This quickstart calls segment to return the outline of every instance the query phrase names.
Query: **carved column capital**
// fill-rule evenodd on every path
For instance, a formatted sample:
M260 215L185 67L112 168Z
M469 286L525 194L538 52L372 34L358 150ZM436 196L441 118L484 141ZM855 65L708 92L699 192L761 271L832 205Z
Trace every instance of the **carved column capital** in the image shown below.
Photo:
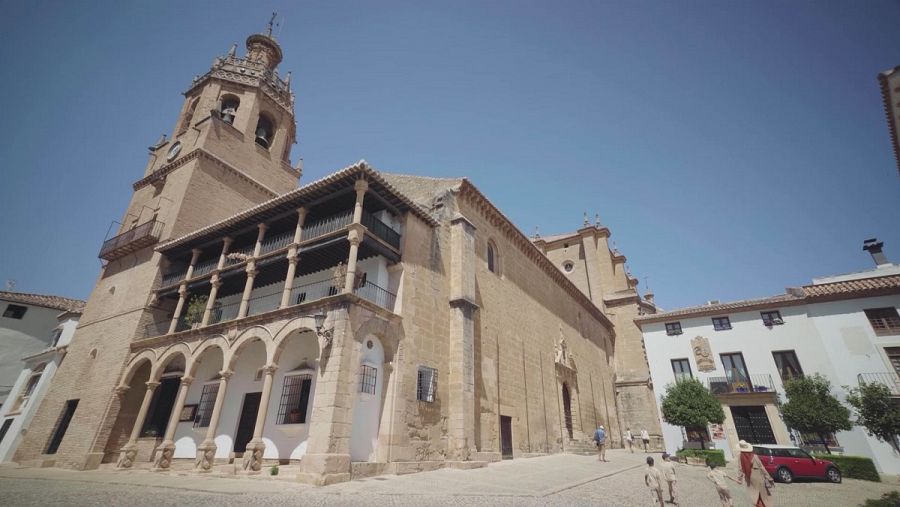
M118 385L115 389L116 395L120 397L124 396L130 388L130 386L126 385Z
M147 381L145 384L147 389L151 391L155 390L160 384L160 382L158 381Z
M354 188L358 194L364 192L368 189L368 182L364 179L358 179L354 184Z
M181 378L181 385L190 386L193 381L194 381L194 377L186 375L182 377Z
M269 364L263 367L263 372L267 375L274 375L278 368L278 366L274 364Z
M223 379L226 380L230 379L233 375L235 371L229 370L223 370L219 372L219 376Z

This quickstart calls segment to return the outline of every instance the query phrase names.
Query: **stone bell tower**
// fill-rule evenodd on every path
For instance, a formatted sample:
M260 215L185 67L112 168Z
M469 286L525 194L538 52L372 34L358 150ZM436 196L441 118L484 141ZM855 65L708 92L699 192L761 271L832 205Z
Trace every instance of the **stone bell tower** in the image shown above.
M268 31L246 38L246 54L238 57L235 44L224 56L216 57L209 71L192 79L171 134L150 147L149 163L133 185L133 196L115 235L104 242L98 255L104 263L68 351L14 458L19 463L89 469L116 458L117 419L125 397L134 395L116 389L132 342L145 337L145 329L160 319L171 318L172 309L161 307L152 295L168 266L155 248L159 244L215 222L296 188L302 171L291 166L289 158L296 134L290 76L280 77L277 68L282 59L282 49L272 36L270 22Z

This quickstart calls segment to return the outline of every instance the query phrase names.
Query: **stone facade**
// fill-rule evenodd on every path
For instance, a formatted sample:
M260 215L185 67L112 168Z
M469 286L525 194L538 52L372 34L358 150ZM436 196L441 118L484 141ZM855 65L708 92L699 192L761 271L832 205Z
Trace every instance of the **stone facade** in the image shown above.
M624 257L608 250L606 228L588 224L565 241L531 241L468 180L428 178L379 173L363 161L297 189L300 172L287 162L295 131L290 81L277 76L281 50L268 34L248 37L249 57L239 58L233 49L192 84L171 138L154 145L144 177L137 181L120 235L105 243L100 256L106 261L67 356L15 457L20 463L86 469L109 463L121 468L191 466L200 474L230 462L248 474L259 473L265 463L297 463L297 479L318 485L348 480L353 473L404 472L447 466L474 466L506 457L584 449L598 423L606 426L614 446L619 446L625 426L659 432L646 361L632 318L655 309L635 292L636 281L624 272ZM569 240L576 245L579 277L566 267Z

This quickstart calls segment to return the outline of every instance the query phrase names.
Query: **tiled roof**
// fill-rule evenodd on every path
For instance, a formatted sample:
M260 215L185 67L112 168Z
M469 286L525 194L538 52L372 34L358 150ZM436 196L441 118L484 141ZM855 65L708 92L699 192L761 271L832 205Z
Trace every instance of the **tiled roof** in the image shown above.
M395 198L398 204L406 208L430 225L436 226L437 222L419 205L398 191L376 170L362 160L355 164L298 188L245 210L241 211L230 217L177 238L168 241L156 247L156 251L166 251L181 246L227 227L241 223L280 206L286 205L295 201L301 201L306 195L327 193L332 185L347 178L363 176L369 181L370 185L378 185Z
M689 307L635 318L636 322L643 323L656 322L684 316L689 316L693 317L706 315L721 314L736 310L744 311L752 309L776 306L785 306L797 304L801 304L805 301L804 297L791 294L781 294L775 296L715 304L711 304Z
M900 104L895 108L893 99L900 98L900 91L891 91L889 80L893 74L900 72L900 65L879 74L878 77L881 89L887 123L895 158L898 165L898 171L900 171L900 133L898 133L897 114L900 110Z
M638 317L635 321L639 323L657 322L685 316L693 317L722 314L732 311L742 311L817 302L823 300L846 299L900 293L900 274L804 286L799 289L792 289L793 293L788 293L765 298L750 299L717 304L688 307L646 316Z
M886 276L845 281L815 285L804 286L803 289L808 298L832 297L836 296L843 297L852 297L858 295L869 295L873 292L896 292L900 291L900 275L893 275L891 276Z
M72 312L81 313L85 305L85 301L57 296L14 292L0 291L0 300L31 305Z

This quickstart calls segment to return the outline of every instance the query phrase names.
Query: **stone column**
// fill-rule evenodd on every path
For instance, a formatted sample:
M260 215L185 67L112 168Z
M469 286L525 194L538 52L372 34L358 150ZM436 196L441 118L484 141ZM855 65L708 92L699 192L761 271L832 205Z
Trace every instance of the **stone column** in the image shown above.
M267 230L267 225L263 223L258 225L258 235L255 246L253 254L254 258L259 256L261 251L262 243L264 239L266 230Z
M350 439L352 427L354 393L352 389L356 384L347 376L355 376L356 370L351 367L355 342L346 308L330 311L330 323L333 327L332 344L323 349L319 365L324 371L319 372L311 414L307 453L301 461L301 471L297 476L298 481L316 485L324 485L350 480Z
M238 319L246 317L249 309L249 301L253 288L255 276L258 272L255 267L255 261L251 260L247 265L246 272L247 277L239 309Z
M193 276L193 272L198 258L201 253L201 249L192 249L192 257L184 280L189 280Z
M249 473L257 473L260 471L265 445L262 439L264 428L265 420L267 413L273 385L274 375L277 370L277 365L271 364L264 367L264 374L265 372L263 387L252 439L248 443L243 456L243 470Z
M223 248L221 252L219 260L217 265L216 270L222 270L224 267L230 247L234 239L230 237L225 237L223 240Z
M298 244L302 241L302 231L307 213L306 208L302 207L298 209L298 220L292 244L289 248L287 255L287 259L289 264L284 286L282 297L279 308L284 308L290 305L289 299L296 272L296 267L299 260L298 250L299 248Z
M224 400L229 378L233 375L233 371L228 370L224 370L219 373L220 377L219 385L211 416L204 441L198 447L195 468L198 472L210 472L214 463L215 456L217 448L215 441L215 436Z
M136 442L139 436L145 420L155 390L161 383L154 381L148 381L146 384L146 391L132 430L128 441L125 446L121 449L120 456L117 465L118 468L127 469L132 467L137 454L137 447ZM120 387L116 392L123 393L126 389Z
M187 282L182 282L178 289L179 297L167 334L171 334L176 332L177 326L183 309L187 294Z
M215 273L211 279L211 287L201 324L201 327L208 325L217 297L218 290L222 284L218 273Z
M356 191L356 196L353 217L353 221L349 228L348 240L350 241L350 249L347 266L347 271L345 281L344 292L348 293L352 292L355 279L358 253L358 248L364 236L364 228L361 224L363 209L363 200L369 184L365 180L361 179L356 181L354 187Z
M474 270L470 268L476 264L475 245L475 226L462 215L457 215L451 220L450 239L450 273L451 305L449 343L449 378L448 382L449 394L449 460L468 460L471 453L475 451L475 398L474 363L474 340L475 332L474 317L478 307L476 303Z
M158 449L153 469L155 471L164 471L169 469L175 449L174 438L189 388L193 380L193 377L187 376L183 376L180 382L179 391L168 422L166 428L163 441Z

